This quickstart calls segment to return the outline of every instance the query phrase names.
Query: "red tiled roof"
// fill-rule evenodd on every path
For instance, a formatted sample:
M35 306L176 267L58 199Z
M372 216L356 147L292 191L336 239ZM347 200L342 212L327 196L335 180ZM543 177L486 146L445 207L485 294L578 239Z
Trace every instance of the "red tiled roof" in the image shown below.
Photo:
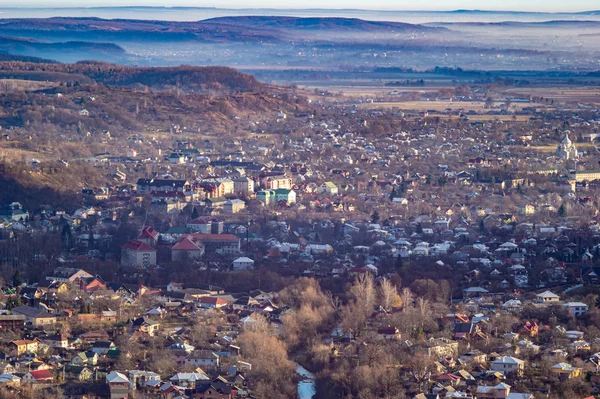
M159 233L151 227L144 227L142 231L138 237L138 239L152 238L156 238L157 237Z
M185 237L172 247L172 250L177 250L194 251L201 250L201 248L189 238Z
M45 370L38 370L30 371L31 376L36 380L52 379L55 377L54 376L51 370L47 369Z
M199 300L200 303L213 304L215 305L220 304L224 304L222 305L228 304L228 302L220 298L214 297L201 297Z
M147 244L137 240L132 240L125 244L120 248L124 248L129 249L136 251L155 251L157 250L153 248L148 245Z

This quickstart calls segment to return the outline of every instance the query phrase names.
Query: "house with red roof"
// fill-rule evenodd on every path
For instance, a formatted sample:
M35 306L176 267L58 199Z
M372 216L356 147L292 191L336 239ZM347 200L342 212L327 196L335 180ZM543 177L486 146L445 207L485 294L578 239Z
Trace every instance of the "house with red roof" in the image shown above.
M143 267L156 266L157 262L156 260L157 250L144 242L137 240L132 240L125 244L121 248L121 265L126 266L132 266Z
M51 369L47 369L43 370L34 370L30 371L22 377L22 383L48 383L54 381L55 377Z
M195 233L184 236L180 242L184 239L187 238L198 245L203 245L205 254L213 254L217 253L224 254L234 254L240 252L240 239L236 235L230 234L205 234Z
M140 241L152 247L156 247L158 240L159 233L151 227L149 226L143 228L139 236L137 237L137 241Z
M209 296L204 296L206 297L201 297L198 302L199 302L201 307L207 309L216 309L225 307L229 305L229 302L221 298Z
M171 248L171 261L181 261L199 259L204 255L204 246L202 242L193 239L193 237L185 236L176 244Z

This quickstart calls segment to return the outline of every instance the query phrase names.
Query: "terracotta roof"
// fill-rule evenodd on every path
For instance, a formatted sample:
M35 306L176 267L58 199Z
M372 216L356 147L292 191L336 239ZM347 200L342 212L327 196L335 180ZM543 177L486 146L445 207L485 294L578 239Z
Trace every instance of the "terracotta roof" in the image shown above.
M172 247L172 250L176 250L195 251L201 250L201 248L189 238L185 237Z
M124 248L129 249L136 251L155 251L157 250L144 243L140 241L136 240L132 240L125 244L120 248Z
M55 378L51 370L47 369L45 370L38 370L30 371L29 374L36 380L47 379L51 379Z
M201 303L212 304L216 305L221 304L225 305L229 303L228 302L220 298L214 297L201 297L199 301Z
M159 233L151 227L144 227L142 231L138 237L138 239L152 238L156 238L157 237Z

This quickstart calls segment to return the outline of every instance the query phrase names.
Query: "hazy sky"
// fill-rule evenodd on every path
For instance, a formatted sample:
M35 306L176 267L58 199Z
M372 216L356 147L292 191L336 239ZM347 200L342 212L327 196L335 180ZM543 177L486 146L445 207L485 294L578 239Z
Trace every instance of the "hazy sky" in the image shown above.
M532 11L547 11L551 12L570 11L583 11L600 9L600 3L596 0L444 0L421 0L417 1L397 0L372 0L366 2L362 0L212 0L103 0L0 0L0 7L62 7L119 6L129 5L142 6L189 6L235 8L350 8L396 10L443 10L466 9L499 10Z

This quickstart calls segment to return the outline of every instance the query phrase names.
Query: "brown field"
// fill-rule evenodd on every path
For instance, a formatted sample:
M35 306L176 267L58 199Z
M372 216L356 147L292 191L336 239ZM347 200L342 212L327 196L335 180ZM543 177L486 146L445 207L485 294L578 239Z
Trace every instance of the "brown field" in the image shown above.
M600 88L596 87L542 87L540 88L517 88L505 90L503 93L515 95L525 95L537 96L552 99L559 102L576 102L600 104Z
M58 86L59 84L55 82L33 81L16 79L0 79L0 93L3 92L18 90L40 90Z
M446 89L450 86L413 86L398 87L376 86L366 84L361 86L358 81L356 86L352 85L347 86L339 85L333 85L329 86L320 84L321 85L299 85L299 88L311 91L315 89L321 90L325 90L332 93L341 93L348 97L367 97L388 96L390 92L395 90L401 93L426 92L434 93L441 89ZM372 83L372 80L368 80L363 83Z
M544 152L555 152L558 146L554 145L549 145L547 146L532 146L528 148L535 151ZM596 146L595 144L591 143L576 143L576 147L580 150L582 149L589 150L593 150Z

